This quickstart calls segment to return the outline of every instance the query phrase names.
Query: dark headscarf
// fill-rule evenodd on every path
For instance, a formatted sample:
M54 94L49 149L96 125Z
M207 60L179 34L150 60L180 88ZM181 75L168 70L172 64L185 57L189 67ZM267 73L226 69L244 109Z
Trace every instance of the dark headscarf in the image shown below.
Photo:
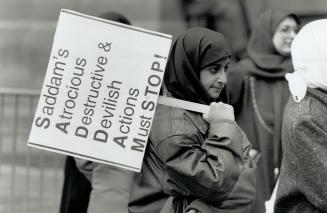
M100 14L98 17L101 18L108 20L119 22L124 24L131 25L131 22L123 15L119 13L115 12L114 12L108 11L110 12L105 12Z
M200 70L209 65L217 64L227 57L231 57L231 52L226 40L225 39L222 34L205 28L200 28L193 28L186 31L177 37L172 46L169 59L168 60L164 80L165 85L170 94L176 98L193 102L205 104L209 104L214 101L209 95L202 85L199 79L200 74Z
M248 71L260 76L269 77L282 77L288 72L293 70L290 56L283 56L278 53L274 47L272 40L274 34L277 28L281 21L288 17L293 17L299 25L299 21L296 15L284 10L273 9L263 12L259 18L257 23L254 28L249 41L247 49L248 54L249 58L253 61L256 67L255 68L251 67Z

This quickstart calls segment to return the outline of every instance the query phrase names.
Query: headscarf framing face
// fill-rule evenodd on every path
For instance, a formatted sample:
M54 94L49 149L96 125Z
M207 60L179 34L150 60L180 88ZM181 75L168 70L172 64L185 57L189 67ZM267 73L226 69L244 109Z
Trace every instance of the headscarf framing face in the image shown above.
M119 13L111 11L106 12L102 13L97 17L102 18L108 20L119 22L124 24L131 25L131 22L123 15Z
M255 25L248 44L247 50L249 57L255 64L261 70L279 75L284 76L286 72L292 71L292 65L289 57L283 56L278 53L275 48L272 40L275 32L279 24L287 17L293 17L299 25L299 21L296 15L284 10L272 9L273 10L268 10L262 13L258 19L258 21Z
M202 85L199 78L201 70L209 65L218 64L224 59L231 56L231 52L227 42L222 34L205 28L193 28L186 31L177 37L172 46L169 59L168 58L167 66L164 78L164 82L167 89L172 96L176 98L197 103L208 104L216 100L212 100L207 92Z
M295 70L293 74L288 74L286 77L289 83L289 87L295 101L300 102L305 95L307 87L312 88L319 88L323 89L327 91L327 23L327 19L321 19L309 23L305 25L295 37L292 43L291 48L291 52L294 68Z

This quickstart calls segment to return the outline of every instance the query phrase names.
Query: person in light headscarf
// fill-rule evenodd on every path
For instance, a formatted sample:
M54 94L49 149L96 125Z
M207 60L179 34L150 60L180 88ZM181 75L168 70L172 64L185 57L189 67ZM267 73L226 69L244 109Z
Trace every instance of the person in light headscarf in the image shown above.
M282 137L283 153L283 158L275 206L275 213L289 213L304 212L308 213L321 212L327 212L327 189L326 185L327 169L327 19L322 19L311 22L305 25L297 35L294 40L291 47L291 53L295 72L286 76L292 96L289 100L284 112Z
M256 205L252 212L261 213L265 212L265 201L269 199L277 180L280 165L282 157L281 146L281 130L283 110L289 97L289 93L285 78L285 74L293 71L290 53L291 43L297 32L299 22L296 15L284 10L273 9L263 12L257 21L250 38L247 49L248 58L242 60L234 66L231 66L231 71L228 75L227 88L231 104L235 110L236 121L245 132L253 146L254 150L252 153L258 153L255 158L258 159Z

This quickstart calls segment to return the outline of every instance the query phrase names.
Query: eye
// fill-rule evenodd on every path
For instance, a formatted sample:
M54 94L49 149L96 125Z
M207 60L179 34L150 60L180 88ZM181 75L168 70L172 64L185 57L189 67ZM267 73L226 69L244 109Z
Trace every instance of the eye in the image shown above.
M283 33L288 33L290 31L289 27L284 27L279 30Z
M230 67L228 63L225 67L225 73L227 73L230 69Z
M284 33L289 33L294 32L296 35L297 31L297 29L298 28L289 26L285 26L279 30Z
M299 28L298 27L294 27L295 28L292 28L293 31L296 35L299 31Z
M209 68L209 71L212 73L216 73L218 71L214 68Z
M208 67L208 69L211 73L215 74L216 73L220 70L220 66L212 66Z

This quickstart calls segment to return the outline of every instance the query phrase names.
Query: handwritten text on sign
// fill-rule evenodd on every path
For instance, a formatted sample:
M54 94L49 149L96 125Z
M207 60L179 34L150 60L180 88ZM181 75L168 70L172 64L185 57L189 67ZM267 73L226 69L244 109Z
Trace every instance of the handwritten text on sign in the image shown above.
M70 155L94 161L115 165L135 171L140 171L145 149L163 77L172 36L104 20L67 10L62 10L60 15L43 87L29 139L29 145L38 148Z

